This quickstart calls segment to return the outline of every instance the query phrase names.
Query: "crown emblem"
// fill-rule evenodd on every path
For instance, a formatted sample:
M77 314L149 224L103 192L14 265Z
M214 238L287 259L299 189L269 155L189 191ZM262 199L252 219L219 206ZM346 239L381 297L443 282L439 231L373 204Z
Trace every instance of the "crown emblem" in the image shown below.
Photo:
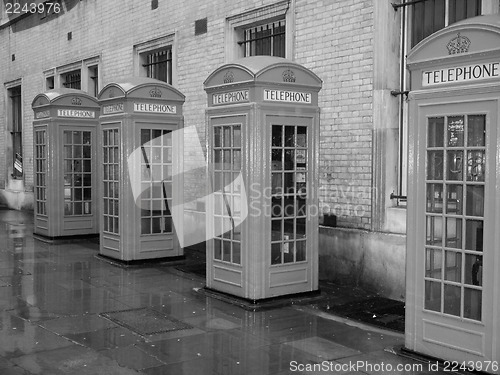
M156 87L149 91L150 96L154 98L161 98L162 94L162 91Z
M227 71L225 75L224 76L223 82L226 83L230 83L234 82L234 73L233 75L232 71Z
M113 98L115 95L114 93L114 89L112 88L110 88L109 93L109 98Z
M72 105L81 105L82 103L81 99L78 97L73 97L71 101Z
M284 83L285 82L295 82L296 80L296 79L295 75L293 71L289 69L286 69L282 74Z
M471 43L470 39L464 36L461 36L459 32L456 37L451 40L450 41L446 46L450 55L468 52Z

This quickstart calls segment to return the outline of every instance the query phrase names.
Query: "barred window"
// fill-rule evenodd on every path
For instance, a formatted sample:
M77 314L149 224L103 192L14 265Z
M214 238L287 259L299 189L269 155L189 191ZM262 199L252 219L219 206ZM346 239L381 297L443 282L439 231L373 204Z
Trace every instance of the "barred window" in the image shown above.
M482 4L482 0L423 0L411 5L411 48L433 33L445 27L461 20L477 16L481 14Z
M163 81L167 83L172 84L172 48L168 46L168 48L152 52L146 53L145 56L145 61L142 65L146 70L147 77L154 78Z
M272 56L285 57L285 19L273 22L248 28L244 30L244 40L238 42L239 46L243 46L245 57L250 56L265 55Z
M69 72L62 75L63 82L63 86L66 88L81 89L81 71L79 70L74 70L76 71Z

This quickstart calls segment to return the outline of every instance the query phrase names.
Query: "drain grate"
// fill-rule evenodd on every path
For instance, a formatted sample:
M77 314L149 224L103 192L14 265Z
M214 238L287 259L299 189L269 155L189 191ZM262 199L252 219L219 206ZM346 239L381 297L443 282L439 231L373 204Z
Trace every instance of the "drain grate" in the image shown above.
M142 336L158 334L178 330L191 329L191 326L154 310L147 308L138 308L132 309L100 313L99 315L112 321L119 325L137 333Z

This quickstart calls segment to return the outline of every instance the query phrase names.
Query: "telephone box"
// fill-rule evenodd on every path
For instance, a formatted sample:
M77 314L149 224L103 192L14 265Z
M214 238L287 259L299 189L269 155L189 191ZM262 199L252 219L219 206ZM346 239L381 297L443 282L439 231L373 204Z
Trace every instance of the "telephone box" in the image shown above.
M101 106L100 133L99 179L102 193L101 199L100 254L118 260L125 262L164 258L176 259L183 256L173 223L171 209L172 203L182 199L182 180L180 173L183 161L183 146L182 135L175 131L183 128L182 106L185 98L179 91L164 82L150 78L136 77L121 83L110 83L102 89L99 95L99 102Z
M207 241L207 288L254 301L291 294L318 292L318 181L317 168L318 164L319 122L318 93L321 88L321 80L313 73L300 65L279 57L257 56L241 59L216 69L205 82L205 89L208 95L208 108L206 113L210 191L207 202L207 238L213 238Z
M60 89L37 95L34 99L32 105L34 112L33 130L34 148L34 234L52 238L85 235L95 235L99 234L98 223L98 203L96 191L96 131L99 115L99 106L96 99L79 90L71 89Z
M500 179L499 121L500 101L500 16L479 16L456 23L432 35L413 48L408 56L408 65L411 75L409 131L408 222L407 249L406 348L417 352L465 364L467 369L499 374L500 349L500 250Z

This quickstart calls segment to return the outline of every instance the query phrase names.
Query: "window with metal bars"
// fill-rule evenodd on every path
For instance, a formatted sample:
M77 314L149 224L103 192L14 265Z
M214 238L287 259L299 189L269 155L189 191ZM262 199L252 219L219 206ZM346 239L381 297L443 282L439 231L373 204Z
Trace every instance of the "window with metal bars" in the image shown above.
M63 82L64 80L63 86L66 88L81 89L81 74L80 70L75 71L69 72L63 75Z
M250 56L265 55L272 56L285 57L285 20L281 20L269 23L264 25L260 25L245 29L244 32L244 40L237 43L244 48L244 57Z
M23 167L22 158L23 154L22 145L22 110L21 91L21 87L20 86L9 89L9 97L11 110L10 111L11 132L12 142L12 155L13 169L12 178L22 178L23 174Z
M172 82L172 50L170 46L169 48L147 53L145 56L145 62L142 66L146 69L146 73L148 77L157 79L165 82L171 84Z
M481 14L482 4L482 0L423 0L411 5L411 48L433 33L445 27L461 20L477 16Z

